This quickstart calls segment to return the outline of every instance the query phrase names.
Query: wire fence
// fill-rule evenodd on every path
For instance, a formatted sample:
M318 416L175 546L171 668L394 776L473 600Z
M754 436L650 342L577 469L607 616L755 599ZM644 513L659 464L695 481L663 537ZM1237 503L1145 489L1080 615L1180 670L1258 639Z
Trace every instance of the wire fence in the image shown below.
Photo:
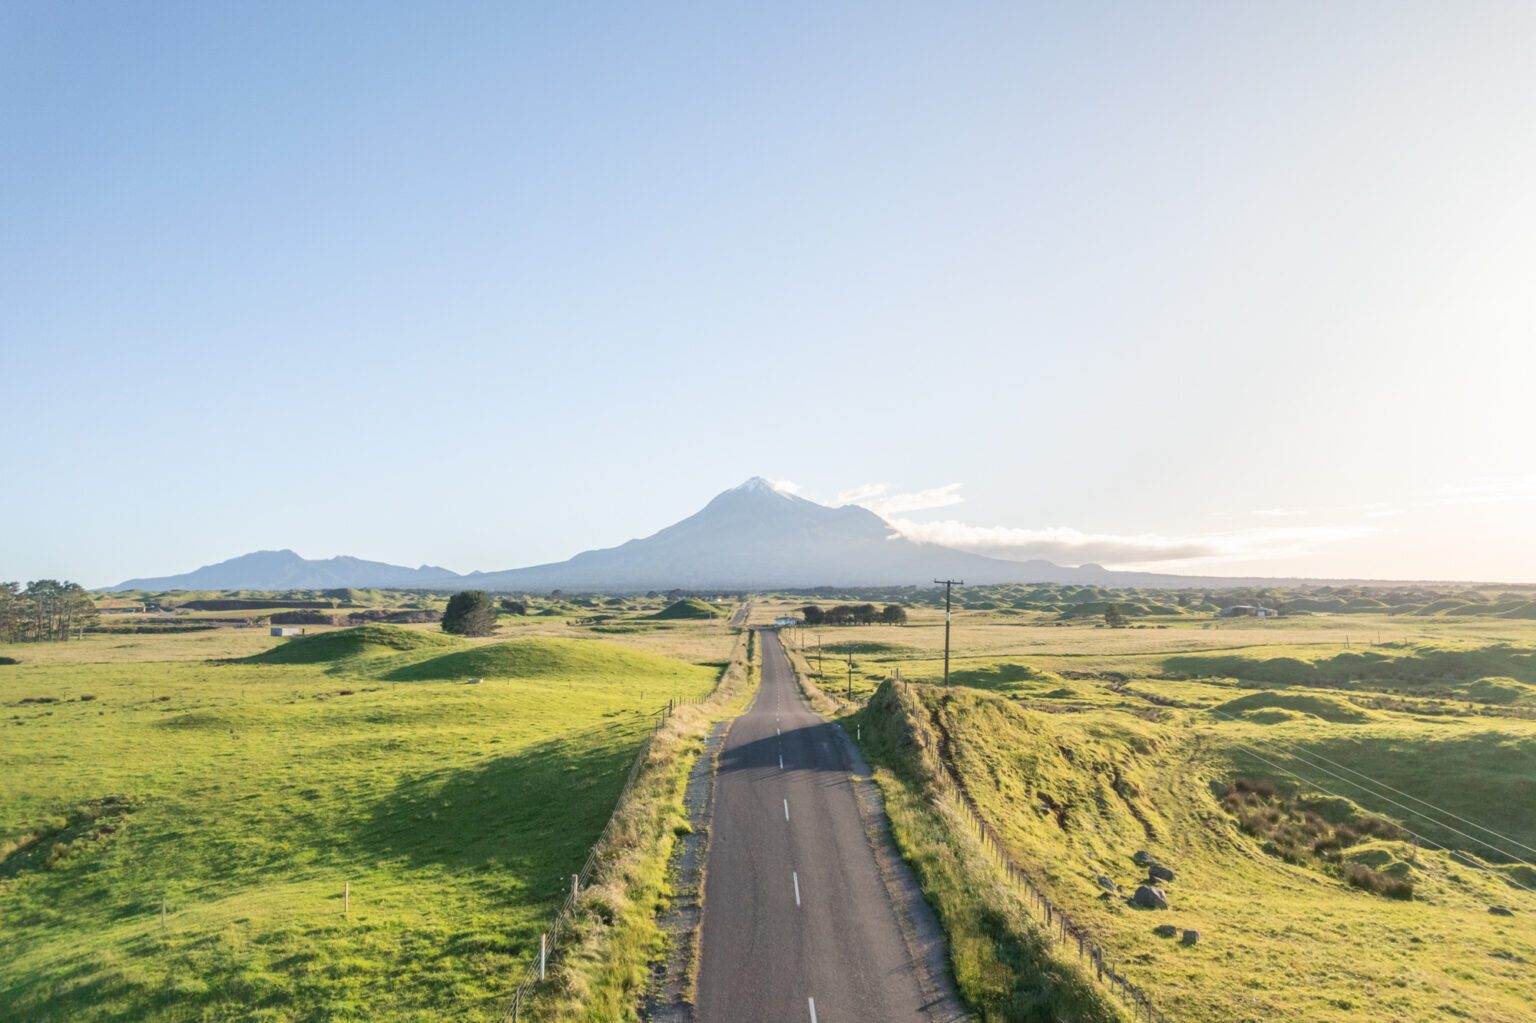
M1028 896L1027 902L1043 922L1046 934L1070 950L1075 950L1081 964L1092 969L1096 979L1131 1010L1133 1019L1150 1023L1167 1023L1167 1017L1157 1011L1146 991L1129 980L1094 940L1090 932L1048 896L1041 885L1018 863L991 825L982 817L963 780L954 774L944 759L939 757L940 770L934 774L934 784L971 828L981 847L993 857L1011 881ZM920 708L903 703L903 709L917 724ZM910 691L911 683L904 683L907 701L916 702Z
M502 1018L504 1023L518 1023L529 1004L538 985L546 979L548 966L570 926L581 891L587 887L621 815L629 795L649 757L656 736L679 705L670 699L667 706L658 712L656 722L635 755L625 782L614 805L614 809L598 838L592 846L581 870L572 876L570 889L547 929L540 936L540 951L525 969ZM750 631L743 636L710 693L716 693L738 664L744 666L751 658Z
M522 979L515 990L503 1018L506 1023L517 1023L537 984L545 979L548 965L571 921L581 890L587 887L599 859L599 855L619 819L619 813L649 754L657 732L663 727L675 708L671 700L657 715L657 721L637 752L615 805L615 809L589 853L580 871L572 877L571 887L550 925L541 935L538 955L526 968Z

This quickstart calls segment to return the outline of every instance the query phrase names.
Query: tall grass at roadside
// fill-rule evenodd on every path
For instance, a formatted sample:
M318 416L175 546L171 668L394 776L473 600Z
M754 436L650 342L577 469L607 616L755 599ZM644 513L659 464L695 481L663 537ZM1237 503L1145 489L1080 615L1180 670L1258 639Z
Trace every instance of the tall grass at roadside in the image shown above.
M705 700L680 706L652 738L635 783L614 812L614 827L597 852L596 880L578 900L570 937L545 986L536 991L525 1018L547 1021L584 1021L604 1023L636 1019L636 1006L647 979L649 964L665 952L665 941L658 918L671 894L666 870L676 841L690 827L683 801L688 775L715 722L744 708L753 689L755 633L744 631L716 689Z

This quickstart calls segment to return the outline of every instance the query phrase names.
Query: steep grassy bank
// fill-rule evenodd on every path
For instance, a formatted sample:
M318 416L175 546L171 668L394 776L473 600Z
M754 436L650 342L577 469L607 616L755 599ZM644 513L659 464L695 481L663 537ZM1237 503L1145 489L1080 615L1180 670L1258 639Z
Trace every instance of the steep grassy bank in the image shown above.
M1064 1020L1092 1023L1119 1021L1128 1018L1089 977L1075 958L1069 956L1047 936L1028 906L1024 893L1010 881L995 857L979 841L957 799L936 780L943 770L939 738L926 724L921 702L909 689L886 682L856 718L865 752L875 766L897 842L947 931L952 967L962 996L983 1020L1022 1023Z
M934 725L937 742L904 755L944 755L1015 858L1044 880L1054 898L1088 929L1171 1019L1208 1023L1286 1018L1356 1023L1379 1019L1465 1018L1510 1023L1529 1019L1536 988L1529 964L1536 961L1536 898L1512 885L1520 868L1478 869L1459 856L1415 846L1396 828L1391 806L1356 792L1357 803L1288 777L1271 765L1277 738L1320 751L1369 775L1386 775L1438 805L1532 845L1531 787L1536 775L1536 731L1526 722L1424 719L1386 712L1340 721L1316 715L1276 722L1215 718L1200 710L1151 706L1126 693L1117 705L1092 706L1068 699L1049 711L1022 694L915 685L911 690ZM1143 851L1170 871L1166 910L1138 909L1127 898L1147 876L1134 857ZM1276 794L1246 815L1227 798L1238 779L1263 778ZM1389 885L1360 884L1361 871L1411 883L1411 895ZM1157 934L1162 925L1200 935L1192 946ZM1439 771L1444 777L1431 786L1414 779ZM1197 683L1180 683L1170 690L1191 695Z
M372 626L282 643L244 631L186 637L101 637L78 644L0 649L23 662L0 670L0 919L6 946L0 961L0 1015L29 1021L376 1020L498 1020L512 980L537 946L537 936L607 819L636 749L669 698L695 699L712 689L720 669L595 641L532 637L499 644L469 644L427 632ZM730 648L709 646L704 659L719 664Z

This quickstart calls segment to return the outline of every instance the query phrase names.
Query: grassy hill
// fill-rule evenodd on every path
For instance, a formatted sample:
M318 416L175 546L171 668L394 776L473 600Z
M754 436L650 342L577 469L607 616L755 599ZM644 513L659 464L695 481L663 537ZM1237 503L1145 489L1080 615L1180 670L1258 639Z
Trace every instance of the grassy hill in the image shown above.
M183 636L93 637L78 643L3 649L25 661L0 671L0 778L0 914L6 949L0 960L0 1016L31 1021L354 1020L498 1020L510 986L610 811L634 751L662 704L706 692L719 668L597 641L535 637L481 646L424 631L372 626L278 642L249 630Z
M1520 841L1536 846L1536 823L1526 811L1536 773L1536 727L1510 734L1477 726L1432 728L1414 722L1350 719L1348 737L1315 708L1293 724L1199 723L1181 715L1150 721L1130 707L1063 714L1031 710L1002 694L915 686L931 730L926 744L944 754L1017 860L1042 880L1058 902L1088 928L1170 1019L1205 1022L1277 1018L1338 1021L1456 1017L1508 1023L1527 1019L1536 984L1524 964L1536 960L1536 897L1512 887L1520 868L1472 869L1453 854L1414 846L1387 815L1392 808L1355 793L1358 803L1286 778L1250 751L1254 729L1286 728L1288 738L1456 812L1472 815ZM1168 911L1137 910L1126 899L1146 875L1132 859L1142 849L1173 870ZM1269 794L1246 807L1255 825L1222 799L1240 779ZM881 762L892 763L891 728L866 727ZM1191 947L1153 933L1161 923L1200 932ZM1474 857L1489 852L1441 831L1436 835ZM1515 917L1493 915L1489 906L1515 906ZM1119 886L1120 895L1105 896L1100 876ZM1393 881L1406 881L1412 895L1403 898ZM890 714L878 701L865 715Z
M699 598L686 598L674 602L652 616L657 619L668 620L695 620L721 617L724 613L721 609Z

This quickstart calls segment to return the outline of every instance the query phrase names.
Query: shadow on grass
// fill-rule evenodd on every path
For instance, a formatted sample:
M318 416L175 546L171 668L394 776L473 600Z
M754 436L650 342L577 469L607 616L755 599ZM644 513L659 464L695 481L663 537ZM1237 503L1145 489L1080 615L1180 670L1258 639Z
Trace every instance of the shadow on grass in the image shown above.
M532 746L511 755L495 757L474 766L445 769L407 779L379 799L354 841L379 857L401 858L413 868L431 865L495 874L497 883L525 889L536 901L559 896L609 818L645 731L633 721L595 729Z

